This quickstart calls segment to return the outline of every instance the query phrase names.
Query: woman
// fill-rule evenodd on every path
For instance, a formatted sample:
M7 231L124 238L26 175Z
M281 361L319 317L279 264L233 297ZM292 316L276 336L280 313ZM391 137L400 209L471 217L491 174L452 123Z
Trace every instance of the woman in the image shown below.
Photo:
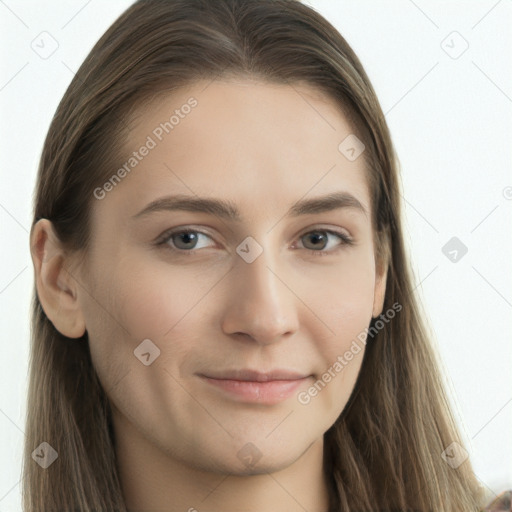
M42 155L36 191L31 247L36 275L24 474L24 510L69 510L308 510L312 512L370 510L479 511L488 500L474 475L448 405L436 359L423 324L404 248L396 157L381 108L363 67L342 36L316 12L294 0L139 0L120 17L93 48L67 90L51 124Z

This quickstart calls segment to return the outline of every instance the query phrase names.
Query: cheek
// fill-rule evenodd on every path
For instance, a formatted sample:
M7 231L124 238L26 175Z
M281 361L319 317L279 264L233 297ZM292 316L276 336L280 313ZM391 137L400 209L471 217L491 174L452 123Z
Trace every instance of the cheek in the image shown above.
M370 250L353 250L330 268L318 268L302 279L303 287L301 292L303 297L308 297L308 304L312 310L329 328L330 336L330 347L341 345L349 338L368 325L370 321L373 308L375 281L375 274L373 254Z
M211 275L203 274L196 279L191 272L176 265L171 265L161 261L141 260L138 264L135 259L130 261L126 260L113 277L109 292L110 300L117 319L128 330L130 338L141 341L146 338L161 340L174 337L173 333L177 332L185 324L190 324L191 320L204 306L204 301L216 280Z
M179 391L179 386L175 385L175 379L180 378L190 359L199 352L204 339L200 334L205 331L205 326L213 314L215 303L212 299L215 293L214 287L222 275L213 271L193 274L191 267L187 269L155 259L151 260L135 255L124 258L116 268L104 273L100 291L101 301L108 305L108 315L102 308L96 308L89 317L102 317L102 321L95 330L95 341L91 347L91 353L99 374L103 371L105 383L112 383L130 371L129 380L138 383L137 388L130 391L135 395L140 395L144 392L159 396L164 388L172 394ZM150 365L146 366L139 357L149 352Z
M129 368L138 372L145 367L135 356L134 351L145 339L150 339L160 351L160 356L167 356L167 348L164 340L170 339L193 312L204 288L208 283L201 284L188 278L182 273L168 270L164 273L155 270L157 265L143 264L134 257L118 259L119 263L114 268L100 267L90 286L91 293L86 295L84 309L92 359L99 373L112 373L117 377ZM173 343L171 348L179 350L179 346ZM108 374L109 381L115 378ZM188 341L183 339L182 345Z
M329 337L317 338L316 347L322 361L322 365L308 394L312 397L319 396L316 399L318 408L326 413L332 424L343 410L353 390L357 380L366 348L365 337L365 329L369 326L371 319L371 306L363 302L360 308L352 302L343 304L339 303L337 308L327 320L334 334Z
M201 320L198 316L204 303L203 299L215 283L211 278L191 279L190 274L168 265L159 269L160 263L139 263L133 258L125 258L116 268L109 271L102 271L96 282L94 300L89 301L86 317L90 341L91 356L101 382L112 403L136 423L141 421L140 411L152 418L160 418L168 409L163 404L174 410L186 410L182 386L178 382L182 366L199 348L195 347L199 341L198 330ZM151 363L145 366L142 354L148 352ZM148 338L152 343L141 345Z
M316 347L322 359L323 367L311 393L316 397L317 405L330 414L333 422L342 411L352 392L359 373L365 350L365 331L371 322L374 296L374 269L373 254L359 252L351 257L324 281L323 294L317 293L311 307L329 329L329 336L316 336Z

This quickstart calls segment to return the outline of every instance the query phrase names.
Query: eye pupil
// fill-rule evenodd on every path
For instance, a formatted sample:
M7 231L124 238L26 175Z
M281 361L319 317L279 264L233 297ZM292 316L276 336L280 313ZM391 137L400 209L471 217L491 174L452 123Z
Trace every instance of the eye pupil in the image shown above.
M326 236L322 232L316 231L306 235L306 239L309 237L313 238L312 239L317 241L320 240L320 245L322 241L323 238L325 243ZM319 244L315 242L313 244L313 248L318 248L319 246Z
M192 232L183 232L185 233L180 233L173 236L176 237L173 241L174 242L178 241L179 242L175 244L179 248L183 248L187 249L191 248L190 245L186 245L187 243L189 244L193 242L197 242L197 234ZM184 239L185 247L179 247L179 245L182 241L182 239ZM193 243L192 246L196 245Z

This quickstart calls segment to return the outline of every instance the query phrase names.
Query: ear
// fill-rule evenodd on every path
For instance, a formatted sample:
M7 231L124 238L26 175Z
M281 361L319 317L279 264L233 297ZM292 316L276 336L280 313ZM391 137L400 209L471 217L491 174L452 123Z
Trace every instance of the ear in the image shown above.
M375 286L374 291L374 299L372 317L375 318L379 316L382 312L385 298L386 285L387 277L387 265L382 265L382 269L377 269L376 276Z
M391 259L390 244L390 233L388 229L377 234L376 251L376 269L374 295L374 299L372 317L375 318L379 316L382 312L385 298L387 277L390 259Z
M48 318L59 332L69 338L80 338L85 332L85 323L78 299L78 289L77 282L68 270L70 262L61 246L51 223L48 219L40 219L32 228L30 236L30 248L34 268L36 288L41 305Z

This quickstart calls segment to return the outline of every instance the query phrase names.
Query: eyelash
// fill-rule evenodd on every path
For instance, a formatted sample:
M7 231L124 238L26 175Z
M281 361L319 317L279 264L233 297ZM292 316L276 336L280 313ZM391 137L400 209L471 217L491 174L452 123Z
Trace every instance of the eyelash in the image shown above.
M337 248L329 250L320 250L316 251L311 249L304 249L314 256L327 256L336 253L345 246L350 246L354 245L354 240L344 233L328 229L314 229L300 235L299 239L306 235L317 232L326 233L337 236L341 241L340 245ZM195 250L193 249L187 250L171 247L168 243L174 235L192 233L199 233L211 238L210 235L199 230L193 229L178 229L180 230L169 231L163 234L156 243L157 246L167 245L168 250L176 253L180 253L189 256L194 256Z

